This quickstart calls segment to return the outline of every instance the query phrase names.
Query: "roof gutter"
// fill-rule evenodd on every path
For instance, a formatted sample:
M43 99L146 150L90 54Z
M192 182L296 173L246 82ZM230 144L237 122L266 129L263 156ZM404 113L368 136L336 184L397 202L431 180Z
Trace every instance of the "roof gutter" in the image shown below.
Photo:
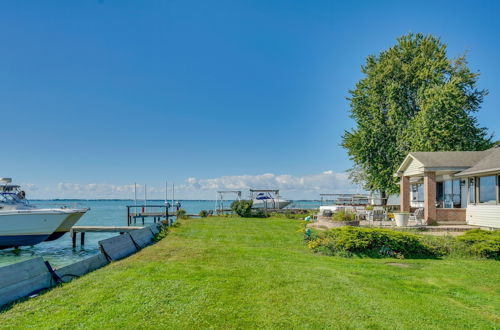
M500 168L492 168L494 169L490 169L474 171L464 173L460 173L456 174L456 176L461 177L472 176L480 174L496 174L500 173Z

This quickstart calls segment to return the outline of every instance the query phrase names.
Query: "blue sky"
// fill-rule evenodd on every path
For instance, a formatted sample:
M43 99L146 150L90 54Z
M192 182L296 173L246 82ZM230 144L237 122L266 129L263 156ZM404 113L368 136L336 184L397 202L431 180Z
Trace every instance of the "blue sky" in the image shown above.
M479 84L490 91L478 116L479 122L500 136L500 67L498 56L500 49L500 1L417 1L405 3L398 1L120 1L96 1L1 1L0 6L0 106L3 138L1 176L9 176L26 185L32 197L130 197L130 183L149 183L153 194L161 194L162 180L176 181L183 198L212 198L214 189L253 186L279 186L293 198L315 198L320 191L352 190L343 174L351 165L344 150L338 146L342 132L354 125L348 117L347 92L361 76L360 69L366 56L390 47L398 36L410 32L433 33L447 43L449 57L467 52L471 68L481 72Z

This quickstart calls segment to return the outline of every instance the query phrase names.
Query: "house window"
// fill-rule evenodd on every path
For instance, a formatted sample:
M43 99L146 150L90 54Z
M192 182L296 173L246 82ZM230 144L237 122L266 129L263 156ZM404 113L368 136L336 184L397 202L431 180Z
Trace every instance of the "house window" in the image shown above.
M461 184L460 180L453 180L453 190L452 199L453 207L456 208L460 208L461 206Z
M437 185L437 197L438 205L444 208L460 208L462 207L461 203L462 199L462 190L465 189L465 185L466 184L462 185L460 180L446 180L442 182L442 185Z
M436 198L439 209L444 207L444 183L442 182L437 182L436 188L437 192L436 193Z
M485 176L479 178L479 203L486 204L496 204L496 197L497 191L496 180L496 176Z
M467 181L469 182L468 186L469 202L470 203L472 204L476 202L475 195L475 182L474 178L471 178Z

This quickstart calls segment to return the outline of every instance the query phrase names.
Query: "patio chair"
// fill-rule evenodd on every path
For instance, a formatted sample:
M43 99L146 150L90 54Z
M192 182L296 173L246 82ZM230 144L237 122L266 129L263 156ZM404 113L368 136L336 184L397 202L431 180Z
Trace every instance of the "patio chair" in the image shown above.
M356 218L359 220L366 220L367 218L368 211L363 207L357 207L355 208Z
M415 221L416 225L422 225L423 223L424 213L424 209L422 208L417 208L414 213L411 214L409 220L411 220Z
M385 220L387 215L385 210L383 209L375 209L371 211L368 211L367 214L367 218L370 224L371 224L375 221L379 221L382 223L383 220Z

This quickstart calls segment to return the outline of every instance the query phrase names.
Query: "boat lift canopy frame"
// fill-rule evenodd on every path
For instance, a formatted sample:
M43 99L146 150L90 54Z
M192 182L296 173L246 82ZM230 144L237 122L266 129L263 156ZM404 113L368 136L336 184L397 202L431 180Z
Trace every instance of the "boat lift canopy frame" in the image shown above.
M356 200L365 200L365 198L369 204L370 200L370 196L365 194L358 194L338 193L320 193L320 205L323 206L323 202L326 201L331 200L330 199L326 199L323 197L332 197L336 196L339 197L350 198L352 203ZM333 202L335 199L331 199Z
M217 191L215 204L214 213L219 214L224 214L225 209L224 208L224 195L229 194L236 194L237 200L241 202L242 191L236 190L219 190L221 191Z

